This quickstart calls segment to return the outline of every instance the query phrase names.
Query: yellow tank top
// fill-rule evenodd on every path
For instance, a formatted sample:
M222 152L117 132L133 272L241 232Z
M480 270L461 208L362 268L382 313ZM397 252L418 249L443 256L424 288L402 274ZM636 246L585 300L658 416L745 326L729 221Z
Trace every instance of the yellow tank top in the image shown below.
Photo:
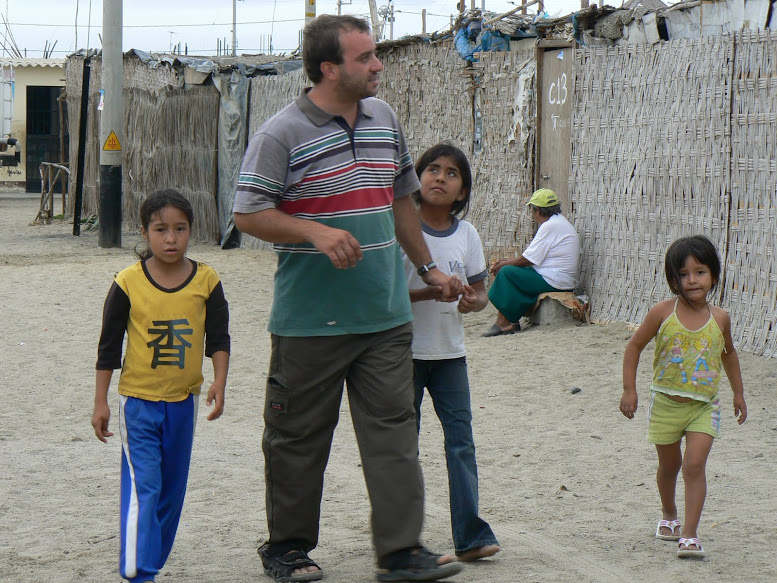
M681 324L676 314L677 300L672 313L663 323L656 336L655 354L653 365L654 372L652 390L666 394L685 397L707 402L712 401L717 394L721 368L721 356L725 348L724 337L711 312L708 320L699 330L690 330Z

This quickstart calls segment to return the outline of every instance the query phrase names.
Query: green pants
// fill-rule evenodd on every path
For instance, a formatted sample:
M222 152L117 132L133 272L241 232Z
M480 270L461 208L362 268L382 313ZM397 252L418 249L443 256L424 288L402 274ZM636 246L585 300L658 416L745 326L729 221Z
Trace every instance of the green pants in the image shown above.
M511 322L517 322L536 302L540 294L546 292L563 291L549 285L539 273L532 267L505 266L499 270L488 292L491 303Z

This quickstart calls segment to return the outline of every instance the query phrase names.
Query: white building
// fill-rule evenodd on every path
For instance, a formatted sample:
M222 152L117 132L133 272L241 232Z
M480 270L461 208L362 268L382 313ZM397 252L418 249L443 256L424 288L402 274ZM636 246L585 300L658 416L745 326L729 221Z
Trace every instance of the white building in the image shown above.
M3 137L9 135L19 141L21 150L21 160L18 166L0 166L0 186L24 188L29 192L40 192L40 178L39 167L41 162L63 162L61 151L67 152L67 128L65 127L64 151L60 139L60 105L58 99L65 85L64 74L65 59L21 58L0 57L0 68L3 85L2 96L0 100L0 131ZM66 108L62 119L66 119ZM66 107L63 99L62 108Z

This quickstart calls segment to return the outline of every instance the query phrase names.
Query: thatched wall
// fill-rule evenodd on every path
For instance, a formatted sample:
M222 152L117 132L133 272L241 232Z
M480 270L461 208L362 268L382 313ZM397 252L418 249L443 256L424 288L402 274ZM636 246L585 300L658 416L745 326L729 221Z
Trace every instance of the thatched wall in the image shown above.
M730 189L731 205L726 274L723 282L725 291L723 305L730 313L735 324L735 339L742 350L777 357L777 221L777 56L777 34L746 32L737 35L734 49L731 110L731 137L729 146L731 154Z
M653 303L668 296L668 291L663 274L663 255L670 242L683 235L704 232L724 251L728 210L729 134L731 42L722 37L709 37L697 40L681 40L659 45L628 45L615 48L598 47L577 51L578 63L572 130L572 169L570 197L575 209L574 221L582 240L583 256L580 287L591 295L592 314L597 319L638 322Z
M380 97L392 105L403 126L411 154L415 160L427 148L443 140L450 141L462 149L469 158L473 174L473 188L470 211L467 218L479 231L488 255L500 255L522 249L532 236L530 218L522 211L530 193L533 168L532 154L534 143L534 106L531 92L522 95L526 100L517 99L516 85L528 66L533 80L534 50L484 54L474 66L468 65L455 50L452 41L435 44L413 44L394 48L388 53L381 54L385 69ZM518 119L531 122L526 141L511 138L509 128L514 128ZM476 148L474 142L476 110L482 121L481 148Z
M679 237L703 232L716 243L723 262L723 276L718 293L718 302L732 314L734 342L744 350L776 356L775 303L777 272L774 220L777 207L776 116L774 72L777 68L777 36L747 32L737 35L673 41L652 46L638 45L578 50L576 88L572 132L571 200L575 203L574 223L581 235L583 260L581 289L590 294L594 319L639 322L654 303L670 296L662 268L667 245Z
M284 75L255 77L251 79L251 85L249 97L249 128L248 137L252 136L263 122L271 117L296 99L308 83L304 72L300 69Z
M777 210L777 106L774 99L777 64L777 35L747 32L733 35L618 47L589 47L576 50L570 174L571 217L582 238L581 292L590 294L594 319L639 322L652 304L670 295L663 274L663 255L672 240L684 235L705 232L718 246L725 265L718 300L732 315L735 342L744 350L777 356L777 285L777 234L773 226ZM472 67L460 59L451 43L409 44L381 52L385 68L380 96L397 110L414 157L439 140L450 140L467 152L473 167L474 189L469 220L478 228L489 257L518 252L531 239L533 227L523 209L533 185L535 129L535 64L533 50L486 54ZM136 217L138 199L166 180L184 190L197 206L203 239L217 240L215 151L218 96L212 86L183 91L179 77L168 67L149 69L133 58L125 60L127 135L125 139L125 216ZM296 97L307 82L299 70L288 75L252 78L249 101L249 133ZM85 214L96 212L96 179L99 160L96 111L99 59L93 70L86 170ZM81 71L79 59L70 58L67 70L69 122L75 136L78 120ZM243 246L258 246L258 240L244 236ZM479 142L475 144L476 116L481 120ZM75 161L77 140L71 140L71 160Z
M474 192L472 210L468 218L478 230L489 259L516 255L527 246L534 232L531 216L524 210L533 189L534 158L536 119L535 87L536 67L534 48L526 50L483 54L475 67L480 76L476 98L482 117L482 153L469 155L473 170Z
M192 238L203 241L216 241L220 238L216 199L217 169L216 162L219 95L213 85L181 89L182 81L174 69L166 64L151 69L134 56L124 56L124 107L125 129L123 140L123 176L122 209L124 222L132 228L139 228L139 204L152 191L166 187L176 188L192 202L195 216ZM95 57L92 61L82 217L97 214L99 162L99 112L96 107L101 83L101 60ZM83 58L70 57L66 69L70 135L78 135L83 66ZM71 178L70 191L75 192L78 139L70 139Z
M100 149L99 138L98 112L101 66L99 59L92 59L90 72L89 97L83 187L82 216L97 215L98 201L99 153ZM78 156L82 85L84 69L84 58L71 56L68 59L65 67L69 137L69 158L71 170L67 192L74 193L78 164ZM67 212L71 217L73 213L74 197L67 197Z

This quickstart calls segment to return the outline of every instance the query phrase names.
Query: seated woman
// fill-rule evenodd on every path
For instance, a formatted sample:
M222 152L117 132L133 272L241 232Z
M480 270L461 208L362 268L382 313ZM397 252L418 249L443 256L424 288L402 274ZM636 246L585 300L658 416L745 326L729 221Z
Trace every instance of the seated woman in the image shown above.
M539 227L535 237L518 258L500 260L494 263L490 271L494 279L488 292L489 299L499 312L495 323L482 335L487 337L513 333L521 330L519 320L535 303L542 292L571 291L576 285L579 262L579 237L573 226L562 216L558 196L551 189L540 189L535 192L527 205Z

